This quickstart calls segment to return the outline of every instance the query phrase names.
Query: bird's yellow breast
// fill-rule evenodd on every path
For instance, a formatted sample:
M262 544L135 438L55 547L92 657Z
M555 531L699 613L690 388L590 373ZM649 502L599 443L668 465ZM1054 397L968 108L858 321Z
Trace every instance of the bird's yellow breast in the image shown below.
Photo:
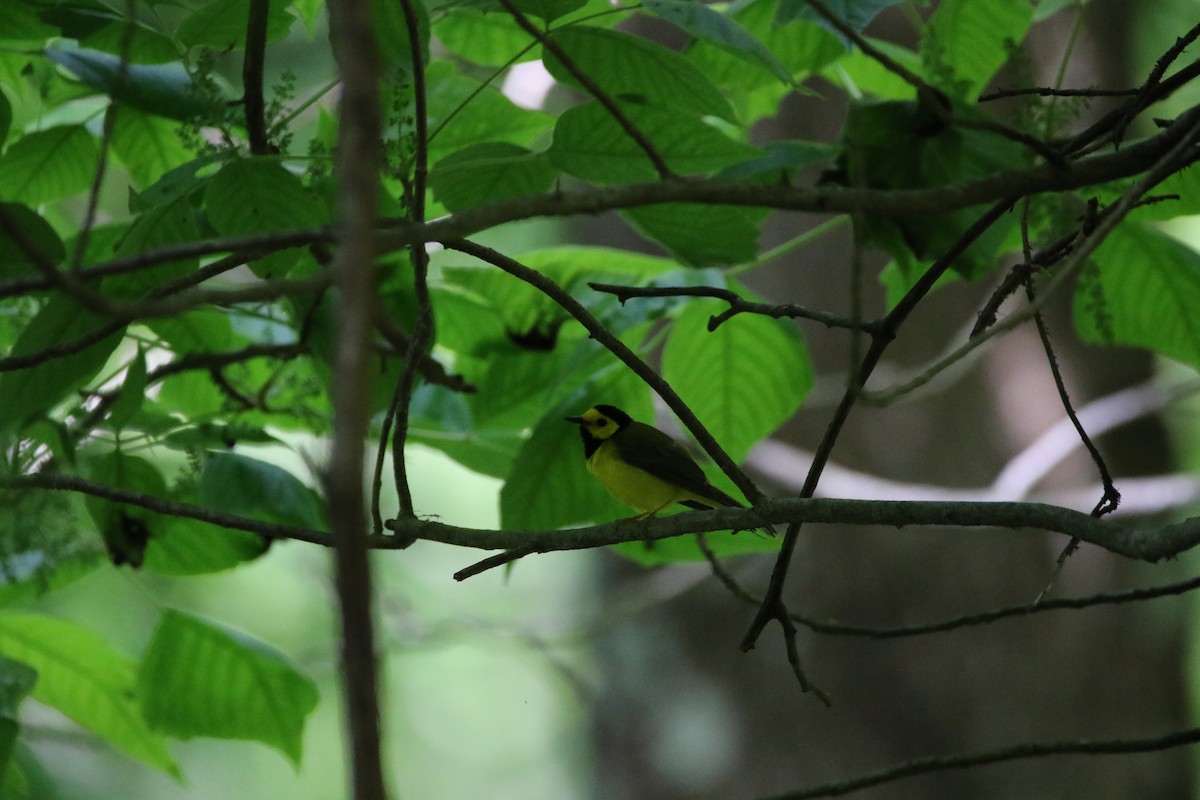
M622 503L645 513L655 513L681 500L695 498L691 492L669 483L643 470L628 464L620 458L615 443L605 440L587 460L587 470L601 482L613 497Z

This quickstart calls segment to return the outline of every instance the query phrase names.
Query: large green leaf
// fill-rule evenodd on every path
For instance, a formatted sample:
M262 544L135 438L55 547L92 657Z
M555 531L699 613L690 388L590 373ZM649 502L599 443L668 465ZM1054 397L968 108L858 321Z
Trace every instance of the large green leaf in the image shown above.
M129 256L198 239L196 213L187 194L181 192L175 198L141 213L115 249L118 256ZM165 282L187 275L197 267L198 261L193 257L162 263L152 268L104 279L103 287L107 294L131 300L142 300L148 292Z
M847 154L845 159L850 185L868 188L904 189L946 185L1027 166L1030 154L1018 144L990 132L946 126L930 112L915 103L892 101L853 104L845 128ZM921 260L931 259L944 252L979 215L984 207L975 206L937 214L864 215L860 233L868 242L889 252L903 271L912 272ZM1016 217L1005 215L954 261L954 271L972 279L995 267L996 255ZM964 116L976 113L964 108L955 112Z
M164 518L152 511L130 504L118 503L89 495L85 500L85 504L103 539L114 564L119 565L127 563L136 568L142 565L148 541L162 532ZM158 468L146 459L116 450L86 460L86 477L103 485L160 498L168 497L166 482Z
M718 88L694 65L681 55L659 44L629 34L597 28L581 26L562 29L552 34L552 40L569 56L576 67L590 78L611 97L687 115L691 117L714 116L733 122L735 118L733 110ZM547 69L558 80L574 86L580 85L575 78L548 49L542 56Z
M813 371L806 348L793 322L747 314L736 315L711 333L707 329L709 318L727 307L723 302L706 300L689 302L673 326L663 354L663 375L733 459L741 459L755 443L768 435L794 414L813 385Z
M454 54L475 63L494 67L506 64L520 53L526 51L521 60L531 60L537 56L536 42L504 11L487 12L474 8L467 7L454 9L433 22L433 32L441 43Z
M528 147L554 124L554 119L551 115L518 107L492 85L484 85L461 74L451 64L439 61L430 64L426 74L430 143L429 159L434 163L451 153L484 141L502 141Z
M380 59L390 71L406 73L411 73L413 45L409 32L404 6L391 0L369 0L372 21ZM423 64L430 64L429 41L430 22L427 4L423 2L411 3L417 18L416 24Z
M23 663L4 656L0 654L0 776L4 775L8 770L19 730L18 708L25 697L29 695L36 682L37 674L35 670Z
M555 128L553 143L548 151L551 161L564 172L598 183L618 183L655 180L658 174L646 153L599 103L591 102L572 108L562 114ZM712 171L758 156L759 150L729 138L710 125L667 110L624 104L622 108L633 123L650 141L654 149L672 171L679 175L693 175Z
M916 89L912 84L884 66L876 59L855 48L820 73L833 84L843 86L853 95L861 95L884 100L910 100L916 97ZM924 78L925 68L918 53L903 46L882 40L865 37L871 45L918 76Z
M5 199L36 205L80 193L89 189L99 158L99 148L94 136L81 125L62 125L28 134L11 145L0 158L0 187L3 187Z
M34 258L39 257L50 264L59 265L65 256L65 249L61 240L52 227L40 216L26 205L14 203L0 203L0 211L21 233L21 240L14 239L5 227L0 227L0 279L9 279L30 274L36 271L35 262L26 248L31 248L35 251Z
M1094 265L1085 270L1075 294L1074 310L1077 327L1082 338L1091 342L1147 348L1200 369L1200 316L1195 312L1200 305L1200 253L1151 227L1127 220L1109 236L1095 254Z
M677 25L699 40L708 42L719 47L741 59L765 68L786 84L792 84L792 74L766 45L738 22L706 5L685 0L644 0L643 6L653 14Z
M157 730L185 739L197 736L258 740L281 751L298 765L301 758L304 721L320 699L315 684L282 655L255 639L171 609L162 615L143 659L137 683L137 695L147 722Z
M37 8L30 4L18 2L0 2L0 39L7 42L41 42L57 34L57 30L40 18Z
M207 458L201 479L199 500L205 506L245 517L283 524L320 529L326 526L322 503L316 492L290 473L280 467L235 453L214 453Z
M111 143L114 151L129 171L140 188L148 187L169 171L186 163L193 155L181 142L176 124L158 116L140 111L131 107L123 107L115 117Z
M770 212L766 209L696 204L662 204L631 209L622 213L641 234L665 247L671 254L682 262L696 267L723 266L751 262L757 254L760 226Z
M178 769L167 749L163 737L148 727L135 700L135 661L116 651L98 635L72 622L39 615L0 611L0 650L8 657L23 662L36 670L38 679L31 696L52 707L127 755L178 777Z
M175 34L180 43L187 47L209 47L222 52L244 49L250 0L214 0L200 5L176 30ZM289 10L289 3L268 3L266 41L275 41L286 35L294 19Z
M944 0L929 20L922 43L922 55L928 71L939 87L968 101L974 101L996 72L1004 65L1023 39L1032 21L1033 8L1027 0Z
M429 174L429 185L436 198L449 210L455 212L490 202L497 202L542 193L552 188L558 173L545 154L535 153L517 145L499 142L488 142L465 148L441 160Z
M88 382L98 373L121 340L123 329L102 337L67 355L55 358L55 348L75 349L74 343L84 341L84 337L90 337L106 323L106 318L81 309L75 302L64 295L56 295L47 302L21 332L8 357L46 354L44 359L30 367L0 374L0 396L3 400L5 411L0 417L0 433L18 430L33 417L51 409Z
M328 221L328 213L319 197L304 186L298 177L287 170L274 158L252 157L230 161L209 182L205 195L205 207L209 221L220 234L227 236L258 233L282 229L317 226ZM255 273L264 278L281 278L295 265L300 253L297 248L272 254L255 262L253 266Z

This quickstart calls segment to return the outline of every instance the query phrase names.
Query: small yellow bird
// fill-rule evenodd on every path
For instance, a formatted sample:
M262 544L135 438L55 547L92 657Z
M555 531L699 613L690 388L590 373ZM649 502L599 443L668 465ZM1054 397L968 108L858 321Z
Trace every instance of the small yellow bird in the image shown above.
M637 519L649 518L677 502L694 509L709 509L723 507L745 507L741 503L709 482L701 468L685 449L666 434L651 426L634 420L626 413L611 405L597 405L578 416L566 417L567 421L579 425L588 471L599 480L615 499L641 512ZM774 534L774 530L768 526L764 529Z

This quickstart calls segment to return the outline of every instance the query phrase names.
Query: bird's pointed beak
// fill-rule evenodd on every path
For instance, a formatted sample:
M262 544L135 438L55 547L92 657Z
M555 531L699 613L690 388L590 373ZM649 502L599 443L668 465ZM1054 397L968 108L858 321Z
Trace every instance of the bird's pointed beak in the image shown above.
M577 416L569 416L564 418L568 422L579 425L584 423L585 421L583 417Z

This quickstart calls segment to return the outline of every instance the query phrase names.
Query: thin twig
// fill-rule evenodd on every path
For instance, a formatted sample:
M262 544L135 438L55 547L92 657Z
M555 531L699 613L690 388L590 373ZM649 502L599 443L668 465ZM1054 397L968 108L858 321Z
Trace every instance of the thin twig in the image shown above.
M706 297L719 299L729 303L729 309L710 318L708 329L711 332L737 314L748 313L777 318L801 318L816 321L828 327L864 331L870 331L875 323L859 321L796 304L772 304L749 301L734 291L722 287L700 286L685 286L639 287L591 282L587 285L596 291L612 294L623 304L630 299L650 297Z
M1154 737L1139 739L1097 740L1067 740L1054 742L1026 743L1000 749L916 759L857 777L818 785L772 796L769 800L805 800L812 798L839 796L900 779L950 770L1031 758L1067 755L1110 755L1159 751L1200 742L1200 728L1193 728Z

